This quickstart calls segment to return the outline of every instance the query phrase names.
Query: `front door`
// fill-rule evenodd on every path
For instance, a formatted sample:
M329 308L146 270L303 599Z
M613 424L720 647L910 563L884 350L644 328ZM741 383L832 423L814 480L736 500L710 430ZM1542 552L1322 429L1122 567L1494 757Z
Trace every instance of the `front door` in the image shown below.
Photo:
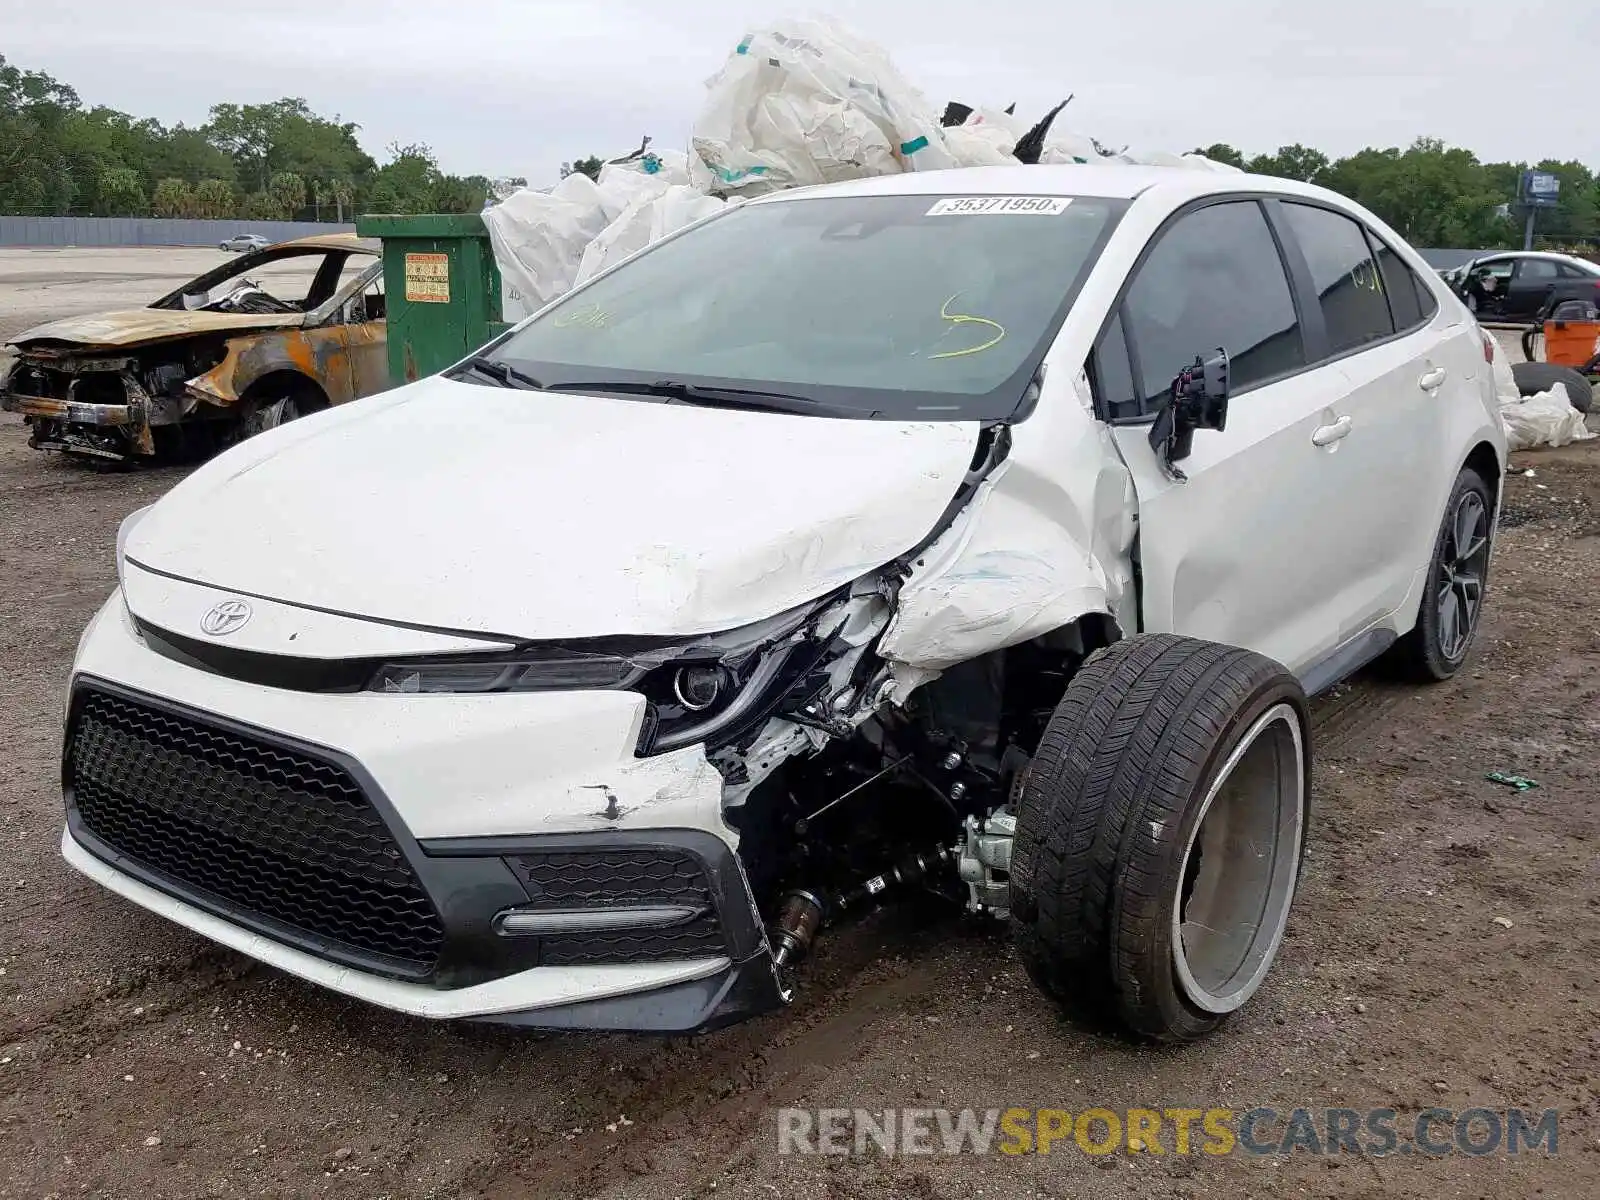
M1349 566L1327 550L1345 539L1352 471L1344 469L1346 377L1337 372L1309 369L1300 317L1275 237L1257 200L1228 200L1187 212L1164 230L1132 280L1111 334L1132 366L1127 372L1140 415L1154 415L1178 370L1221 347L1231 356L1233 395L1225 431L1196 433L1191 455L1178 464L1186 479L1172 479L1148 441L1149 424L1119 424L1114 433L1138 492L1142 614L1145 630L1174 632L1254 649L1300 671L1336 646L1349 600ZM1097 351L1097 381L1114 376L1103 364L1119 352L1103 340ZM1107 397L1109 412L1127 412L1119 397Z

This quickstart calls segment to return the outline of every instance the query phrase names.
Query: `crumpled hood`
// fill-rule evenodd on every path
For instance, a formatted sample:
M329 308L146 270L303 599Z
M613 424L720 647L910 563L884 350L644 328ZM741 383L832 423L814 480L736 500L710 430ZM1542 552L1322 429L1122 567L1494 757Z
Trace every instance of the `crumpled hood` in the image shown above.
M435 377L261 434L200 469L171 491L130 532L126 556L147 568L244 594L399 623L530 639L706 633L754 622L820 595L908 551L932 531L963 479L976 447L977 423L856 420L748 412L464 384Z
M264 315L139 308L63 319L32 328L11 338L8 344L23 350L36 343L57 342L86 347L124 347L209 332L235 334L251 330L279 328L297 325L304 321L303 314Z

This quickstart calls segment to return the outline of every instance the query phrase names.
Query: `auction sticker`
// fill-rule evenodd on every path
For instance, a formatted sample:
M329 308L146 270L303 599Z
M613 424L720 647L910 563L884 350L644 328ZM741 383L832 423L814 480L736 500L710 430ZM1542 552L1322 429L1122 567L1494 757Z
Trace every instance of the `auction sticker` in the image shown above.
M448 255L443 253L407 253L404 258L404 296L408 302L448 303L450 299Z
M1071 198L1056 196L982 196L978 197L949 197L938 200L927 212L925 216L964 215L1059 215L1069 207Z

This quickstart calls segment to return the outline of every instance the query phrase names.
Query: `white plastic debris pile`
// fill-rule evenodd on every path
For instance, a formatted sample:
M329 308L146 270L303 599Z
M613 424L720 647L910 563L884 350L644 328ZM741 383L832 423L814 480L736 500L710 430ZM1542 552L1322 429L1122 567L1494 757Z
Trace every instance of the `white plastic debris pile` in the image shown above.
M568 175L549 192L523 188L483 214L502 279L502 308L504 320L516 322L569 290L572 286L651 241L715 210L722 202L689 188L687 163L683 153L640 153L626 160L605 164L596 182L579 171Z
M1502 349L1497 346L1494 355L1493 370L1501 416L1510 450L1522 450L1542 446L1557 447L1596 436L1586 426L1584 415L1573 407L1565 388L1559 385L1528 397L1521 396L1510 366Z
M595 274L648 244L716 211L725 200L788 188L909 171L1017 163L1023 139L1022 161L1045 163L1134 163L1229 171L1237 169L1196 155L1107 150L1087 136L1059 129L1053 120L1034 125L1006 111L979 107L951 126L893 64L885 50L828 18L783 20L741 38L722 69L708 81L706 102L693 128L690 152L637 153L626 160L605 164L596 182L574 172L549 191L523 189L483 213L502 278L502 307L505 320L516 322Z

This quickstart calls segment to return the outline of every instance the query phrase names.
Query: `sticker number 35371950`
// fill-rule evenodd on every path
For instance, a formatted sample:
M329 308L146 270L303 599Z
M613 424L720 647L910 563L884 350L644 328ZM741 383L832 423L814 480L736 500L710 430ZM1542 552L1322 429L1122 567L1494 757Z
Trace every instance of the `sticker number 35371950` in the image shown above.
M980 196L976 197L947 197L939 200L927 211L926 216L963 215L1059 215L1069 207L1071 200L1066 197L1040 196Z

